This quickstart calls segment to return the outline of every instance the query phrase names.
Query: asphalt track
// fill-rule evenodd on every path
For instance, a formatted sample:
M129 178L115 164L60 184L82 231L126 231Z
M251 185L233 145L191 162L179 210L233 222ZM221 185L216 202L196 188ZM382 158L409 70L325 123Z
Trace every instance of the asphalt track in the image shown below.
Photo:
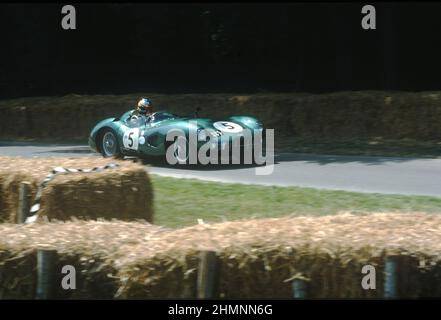
M205 180L224 182L268 185L309 187L322 189L341 190L362 192L412 195L427 195L441 197L441 159L394 158L390 157L365 157L301 154L276 153L273 173L269 175L256 175L256 167L250 166L226 165L208 166L185 166L180 168L172 167L162 163L157 163L150 166L149 171L154 174L182 178L193 178ZM46 144L0 142L0 156L43 157L96 157L100 155L91 152L87 146Z

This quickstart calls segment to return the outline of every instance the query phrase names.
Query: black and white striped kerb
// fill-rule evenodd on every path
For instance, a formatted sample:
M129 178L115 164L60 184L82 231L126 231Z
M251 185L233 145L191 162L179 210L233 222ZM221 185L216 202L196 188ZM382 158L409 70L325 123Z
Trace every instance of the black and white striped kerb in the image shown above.
M53 180L57 175L61 174L76 173L81 172L79 173L99 172L108 169L114 168L120 165L113 163L111 163L104 166L94 167L95 168L76 169L60 167L55 167L46 177L41 183L38 188L35 198L30 210L29 214L30 216L26 219L25 223L31 223L37 221L38 212L40 208L40 202L43 190L51 180Z

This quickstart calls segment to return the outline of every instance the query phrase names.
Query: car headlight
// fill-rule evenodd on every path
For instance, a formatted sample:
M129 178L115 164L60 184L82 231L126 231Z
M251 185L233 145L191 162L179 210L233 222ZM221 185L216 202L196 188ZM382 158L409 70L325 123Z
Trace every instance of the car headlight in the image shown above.
M253 127L259 129L263 128L263 124L259 120L251 118L248 118L243 121L243 122L246 126Z
M258 129L262 129L263 128L263 124L260 120L256 119L253 119L251 122L254 127Z

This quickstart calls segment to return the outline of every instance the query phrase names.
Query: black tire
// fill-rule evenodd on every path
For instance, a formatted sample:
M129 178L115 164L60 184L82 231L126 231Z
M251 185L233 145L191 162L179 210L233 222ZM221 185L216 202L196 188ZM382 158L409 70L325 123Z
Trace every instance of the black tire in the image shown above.
M106 158L113 157L117 158L121 158L123 155L121 151L116 134L112 129L109 128L102 130L98 136L97 140L97 144L99 152Z

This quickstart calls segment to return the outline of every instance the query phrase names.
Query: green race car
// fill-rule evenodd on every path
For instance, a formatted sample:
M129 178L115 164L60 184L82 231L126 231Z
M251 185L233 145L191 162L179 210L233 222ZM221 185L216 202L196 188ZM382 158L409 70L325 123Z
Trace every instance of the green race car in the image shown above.
M258 131L263 132L263 125L257 118L246 116L232 116L225 119L212 120L207 118L193 117L184 117L171 113L162 111L156 112L149 116L133 116L133 109L116 118L110 118L100 121L92 130L89 137L89 145L92 150L99 152L105 157L121 157L126 156L149 157L153 156L166 158L167 150L172 147L171 151L180 163L189 161L189 150L198 150L207 143L216 144L219 150L227 148L231 149L233 145L239 145L241 150L252 146L253 142L245 138L246 134ZM174 141L167 141L167 134L178 131L184 134L186 139L186 152L180 151L180 145ZM193 139L189 135L194 134Z

